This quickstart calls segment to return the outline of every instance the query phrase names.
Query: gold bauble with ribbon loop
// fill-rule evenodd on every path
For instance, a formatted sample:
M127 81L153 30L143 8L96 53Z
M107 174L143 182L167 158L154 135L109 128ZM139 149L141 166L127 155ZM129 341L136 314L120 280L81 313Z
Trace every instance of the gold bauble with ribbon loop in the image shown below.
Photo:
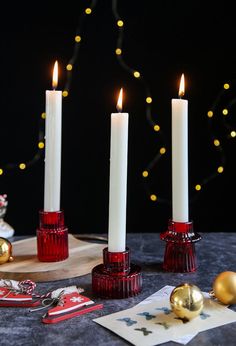
M217 275L213 282L212 291L214 292L211 292L213 296L213 297L217 298L220 302L227 305L236 304L236 272L230 271L224 271Z
M172 311L180 318L184 320L190 320L198 316L202 312L204 304L204 299L203 295L201 291L197 286L190 283L182 283L173 289L170 295L170 303Z
M11 242L7 239L2 237L0 237L0 264L3 264L9 261L13 261L12 252L12 246Z

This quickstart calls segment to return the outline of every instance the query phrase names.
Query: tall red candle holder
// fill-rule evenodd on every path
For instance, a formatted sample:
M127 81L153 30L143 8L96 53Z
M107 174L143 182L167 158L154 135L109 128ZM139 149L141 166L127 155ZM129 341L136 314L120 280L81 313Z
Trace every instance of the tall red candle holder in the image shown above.
M64 212L62 211L49 212L45 211L39 211L39 227L37 230L37 253L39 261L46 262L55 262L64 260L69 257L68 242L68 229L64 223Z
M201 239L201 236L193 231L193 222L177 222L170 220L168 226L168 230L161 233L160 236L161 240L166 241L166 245L164 257L163 268L164 270L172 272L178 272L182 273L187 272L193 272L197 270L196 258L195 243Z
M92 273L92 288L94 293L98 296L104 298L116 299L132 297L140 293L142 289L142 284L141 267L137 265L130 263L130 252L129 248L126 248L126 251L120 252L109 252L107 247L103 249L103 263L93 268Z

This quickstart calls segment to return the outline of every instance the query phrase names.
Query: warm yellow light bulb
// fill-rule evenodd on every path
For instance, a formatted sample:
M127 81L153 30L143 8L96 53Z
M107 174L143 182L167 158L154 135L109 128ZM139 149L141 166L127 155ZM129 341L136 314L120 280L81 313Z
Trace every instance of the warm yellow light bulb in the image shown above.
M86 8L85 11L86 14L91 14L92 13L92 9L90 8Z
M65 89L62 93L63 98L64 97L67 97L68 95L68 91L66 90Z
M154 194L150 195L151 202L152 201L156 201L157 200L157 196Z
M140 72L136 71L135 70L133 74L135 78L140 78Z
M151 102L152 104L152 98L151 97L147 97L146 99L146 103L150 104Z
M119 48L118 47L115 51L116 55L121 55L122 54L122 50Z
M26 168L26 164L24 163L20 163L19 166L20 169L23 170Z
M142 175L144 178L148 177L149 174L148 171L147 172L146 170L142 172Z
M3 169L0 168L0 175L4 174L3 173Z
M73 69L73 65L71 64L67 64L66 69L68 70L66 71L71 71Z
M227 115L228 114L228 110L227 109L223 109L222 112L223 115Z
M158 132L160 130L160 126L156 124L155 126L154 124L154 131Z
M41 149L45 148L44 147L44 142L40 141L38 144L38 148Z
M226 90L230 88L230 85L227 83L224 84L224 89L226 89Z
M162 155L166 153L166 149L167 148L163 147L161 148L160 149L160 154Z
M46 118L46 113L44 112L42 113L41 114L41 118L44 119Z
M122 20L118 20L117 23L118 27L123 27L124 23Z
M222 173L224 170L225 169L221 166L219 166L217 170L219 172L217 173Z
M75 38L75 42L79 43L81 40L81 36L80 35L76 35Z
M214 114L213 115L213 111L208 111L207 116L210 118L212 118Z
M236 132L235 131L231 131L230 135L232 136L230 137L236 137Z
M195 185L195 189L196 191L200 191L201 190L201 186L202 185L199 184Z
M220 146L220 141L218 139L214 139L214 145L216 146Z

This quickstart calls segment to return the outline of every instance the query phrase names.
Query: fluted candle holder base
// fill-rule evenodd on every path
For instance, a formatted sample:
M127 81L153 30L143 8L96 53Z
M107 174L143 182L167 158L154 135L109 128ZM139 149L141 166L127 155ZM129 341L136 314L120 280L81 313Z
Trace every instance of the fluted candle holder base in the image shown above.
M128 248L123 252L109 252L107 247L103 251L103 263L93 268L92 273L92 288L94 293L98 296L104 298L116 299L132 297L140 293L142 289L142 281L141 270L140 266L130 263L130 252Z
M45 211L39 211L39 227L37 230L37 254L39 261L46 262L56 262L61 261L67 259L69 255L68 244L68 229L64 223L64 212L62 211L49 212Z
M192 272L196 271L197 267L196 260L195 243L201 239L201 236L193 231L193 222L177 222L170 220L168 226L168 230L161 233L160 236L161 240L166 241L166 245L165 252L164 256L163 269L170 272L178 272L182 273L187 272Z

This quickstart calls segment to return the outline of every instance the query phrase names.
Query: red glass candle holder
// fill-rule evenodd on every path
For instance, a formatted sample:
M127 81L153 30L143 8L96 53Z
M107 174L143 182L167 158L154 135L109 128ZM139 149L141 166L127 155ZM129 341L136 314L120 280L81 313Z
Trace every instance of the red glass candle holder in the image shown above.
M39 227L37 230L37 253L39 261L46 262L55 262L64 260L69 257L68 242L68 229L64 223L64 212L62 211L49 212L45 211L39 211Z
M105 298L115 299L126 298L134 296L140 293L142 289L142 281L141 270L140 266L130 263L130 252L128 248L123 252L109 252L107 247L103 249L103 263L93 268L92 273L92 288L94 293L100 297Z
M193 231L193 222L177 222L170 220L168 226L168 230L161 233L160 236L161 240L166 241L166 245L164 257L163 268L164 270L172 272L178 272L182 273L187 272L193 272L197 270L196 260L195 243L201 239L201 236Z

